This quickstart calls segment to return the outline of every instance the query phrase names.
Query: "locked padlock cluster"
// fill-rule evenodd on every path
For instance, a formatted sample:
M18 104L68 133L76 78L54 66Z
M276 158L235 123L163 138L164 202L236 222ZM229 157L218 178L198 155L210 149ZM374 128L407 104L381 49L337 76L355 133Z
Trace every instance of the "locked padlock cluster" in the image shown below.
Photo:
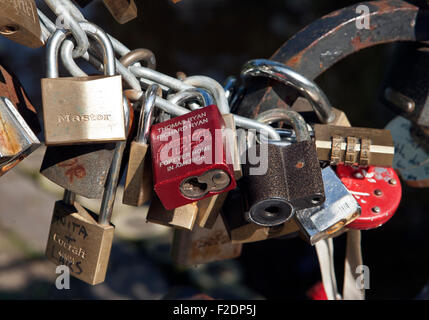
M97 26L84 20L68 0L63 2L74 22L69 29L55 29L40 11L34 27L9 13L1 22L0 33L16 23L19 27L11 39L32 46L42 45L34 37L46 40L47 77L42 80L43 118L45 143L48 147L40 170L42 174L65 190L63 199L55 203L46 250L47 257L55 263L68 266L72 275L93 285L103 282L106 276L115 227L110 223L118 184L126 170L122 204L137 207L148 207L146 221L172 228L173 237L171 257L177 264L189 266L239 257L243 244L275 238L300 237L316 248L322 268L329 265L321 256L332 246L332 239L344 233L355 243L360 237L360 230L376 229L393 217L401 199L401 183L392 166L398 167L402 176L410 178L416 170L423 170L427 154L422 151L417 162L405 151L413 133L407 120L398 118L387 127L406 132L411 136L399 134L405 140L399 147L399 158L395 151L392 134L386 129L352 127L344 112L332 107L324 92L312 81L285 65L271 60L260 59L248 61L242 69L240 80L230 76L223 87L215 80L205 76L171 77L154 70L156 63L154 54L146 49L129 50ZM6 172L41 144L28 124L31 120L20 113L12 95L0 92L0 135L8 138L0 140L0 171ZM259 113L256 105L253 119L233 113L250 84L256 77L262 77L295 91L311 105L313 117L289 108L272 107ZM104 1L105 5L121 24L137 16L134 1ZM87 76L74 61L80 56L102 71L103 75ZM76 195L92 199L101 199L99 215L79 205ZM385 99L402 103L409 100L387 88ZM72 77L59 77L59 57ZM412 121L421 121L423 115L411 112L408 117ZM28 1L28 13L36 14L34 2ZM55 8L55 2L46 1L51 8Z

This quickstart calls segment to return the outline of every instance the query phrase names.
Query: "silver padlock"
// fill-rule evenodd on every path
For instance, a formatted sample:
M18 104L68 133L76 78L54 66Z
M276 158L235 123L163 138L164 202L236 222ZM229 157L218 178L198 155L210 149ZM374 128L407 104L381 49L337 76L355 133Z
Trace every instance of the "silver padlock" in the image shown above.
M5 97L0 97L0 176L8 171L25 158L40 146L40 142L24 119L10 100Z
M297 211L295 215L295 220L300 228L306 240L312 245L320 240L328 238L361 215L361 210L360 206L352 194L350 193L330 166L322 169L322 175L325 192L325 201L321 206Z

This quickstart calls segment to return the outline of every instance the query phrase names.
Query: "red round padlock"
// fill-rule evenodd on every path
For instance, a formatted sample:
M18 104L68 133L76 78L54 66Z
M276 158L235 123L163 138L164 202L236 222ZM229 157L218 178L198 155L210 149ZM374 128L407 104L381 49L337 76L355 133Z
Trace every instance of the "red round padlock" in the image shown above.
M356 199L362 208L361 216L346 226L347 228L365 230L377 228L387 222L394 214L398 207L401 200L402 192L400 181L395 171L391 168L370 166L365 168L358 168L342 165L338 165L336 171L337 174L343 183Z

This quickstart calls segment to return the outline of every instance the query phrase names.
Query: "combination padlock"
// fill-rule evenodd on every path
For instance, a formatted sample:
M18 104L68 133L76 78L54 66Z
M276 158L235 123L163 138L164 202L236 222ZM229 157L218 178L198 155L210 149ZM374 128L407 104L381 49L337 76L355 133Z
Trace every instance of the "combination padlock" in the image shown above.
M98 143L96 144L88 144L73 146L51 146L47 148L42 164L40 172L47 178L65 189L88 198L101 198L103 194L109 170L110 165L112 161L115 147L115 143ZM65 36L63 31L59 30L50 38L50 50L57 52ZM131 123L130 118L130 107L125 98L120 107L127 121ZM54 72L59 70L57 68L58 61L56 60L57 56L53 55L55 59L49 62L50 66L48 67L52 76L56 77L58 74ZM107 37L100 28L93 26L94 28L88 33L93 36L96 34L104 34L102 38ZM105 69L110 69L112 66L106 64ZM103 47L103 42L99 44Z
M348 225L347 228L354 229L364 230L376 228L382 225L392 218L398 207L401 200L402 192L400 181L395 171L391 168L370 166L366 168L355 168L348 166L338 165L336 169L336 173L348 190L355 197L361 208L361 215Z
M411 121L399 116L398 116L385 127L391 131L395 145L395 153L393 161L393 166L399 173L403 181L408 185L412 187L421 188L429 187L429 153L422 140L425 137L418 137L412 134L413 125Z
M325 191L326 200L321 206L297 211L295 215L295 219L305 239L313 246L317 241L328 238L360 216L361 212L361 208L354 197L344 185L331 167L329 166L322 170L322 175Z
M112 214L118 182L119 181L121 164L124 150L126 145L126 141L116 142L114 153L109 172L108 181L104 187L104 191L100 209L100 214L98 216L75 202L75 194L67 190L64 192L64 199L55 203L54 211L48 238L46 249L46 256L57 265L66 265L70 269L70 274L79 279L92 285L95 285L103 282L105 278L113 240L114 227L110 222ZM124 125L128 126L128 122Z
M236 188L233 165L227 162L226 148L223 137L224 121L216 105L212 105L152 126L150 143L152 157L154 189L165 208L169 210Z
M0 176L1 176L10 170L40 146L40 142L19 112L9 99L5 97L0 97Z
M293 143L282 141L262 141L250 147L248 154L261 154L261 161L268 163L265 174L251 174L251 169L255 166L249 163L245 166L246 172L243 183L248 201L248 219L255 224L268 227L282 224L293 218L295 211L322 205L325 200L325 195L321 170L314 143L311 139L306 122L297 112L283 109L272 109L258 115L256 119L264 123L270 123L284 121L292 125L295 131L297 142Z
M116 66L115 57L112 45L106 34L90 23L81 22L80 26L90 35L101 41L105 58L105 75L78 77L59 78L57 58L59 48L58 43L65 38L68 32L64 30L58 30L50 39L47 46L47 78L41 79L45 140L46 145L58 145L111 142L126 140L126 129L124 125L124 111L122 107L123 100L122 91L122 77L116 74Z
M0 2L0 34L8 38L13 41L31 48L38 48L44 45L41 35L41 29L36 4L34 0L5 0Z
M322 161L329 161L331 165L343 164L355 166L367 166L372 165L376 166L391 167L394 155L394 145L392 136L389 130L378 129L325 125L315 124L314 129L318 159Z
M156 96L161 94L159 86L154 84L150 86L142 98L143 102L141 108L137 134L135 140L131 144L130 154L129 159L123 198L123 203L128 205L137 206L141 206L152 198L153 183L151 158L148 154L149 150L148 139L149 141L150 128L153 122L154 118L155 100Z

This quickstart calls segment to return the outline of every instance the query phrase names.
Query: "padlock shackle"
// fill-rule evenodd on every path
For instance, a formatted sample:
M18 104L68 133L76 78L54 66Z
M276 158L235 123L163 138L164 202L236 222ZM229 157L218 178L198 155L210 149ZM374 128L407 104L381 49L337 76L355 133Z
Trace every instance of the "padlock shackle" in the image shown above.
M150 132L151 127L154 121L154 116L156 96L162 95L162 90L159 85L155 84L149 86L145 93L140 100L142 102L139 120L138 128L137 137L136 141L141 143L148 144Z
M189 105L190 110L194 111L195 110L209 105L214 104L214 99L208 92L203 89L197 88L191 88L179 92L175 94L168 98L169 101L180 106L184 106L186 102L191 102L196 100L199 103L193 103Z
M215 80L211 78L204 76L192 76L182 80L185 84L205 89L209 91L215 100L217 106L221 114L229 114L230 110L228 100L224 88Z
M269 124L281 121L285 121L292 126L295 132L297 142L307 141L311 139L311 137L308 129L307 124L302 116L297 112L292 110L288 110L281 108L274 108L261 113L255 118L255 119L265 124Z
M104 73L108 76L114 76L116 73L116 60L112 44L106 33L100 28L94 24L87 22L79 22L79 24L85 32L97 41L103 49L104 63ZM50 38L47 44L47 78L59 78L58 59L58 55L60 46L62 43L71 32L64 29L58 29Z
M112 216L116 194L120 176L120 171L122 162L123 154L127 143L126 139L125 141L120 141L115 144L115 147L113 157L107 178L106 179L105 187L101 203L100 212L99 216L98 223L102 225L109 225ZM128 109L128 102L125 96L123 96L123 101L124 109ZM130 123L129 116L125 116L125 127L128 128Z
M335 115L332 106L323 91L312 81L306 78L289 67L281 63L266 59L255 59L247 62L244 66L241 72L241 78L245 81L253 77L267 77L291 86L299 91L304 97L308 99L320 121L325 124L329 124L335 120Z

